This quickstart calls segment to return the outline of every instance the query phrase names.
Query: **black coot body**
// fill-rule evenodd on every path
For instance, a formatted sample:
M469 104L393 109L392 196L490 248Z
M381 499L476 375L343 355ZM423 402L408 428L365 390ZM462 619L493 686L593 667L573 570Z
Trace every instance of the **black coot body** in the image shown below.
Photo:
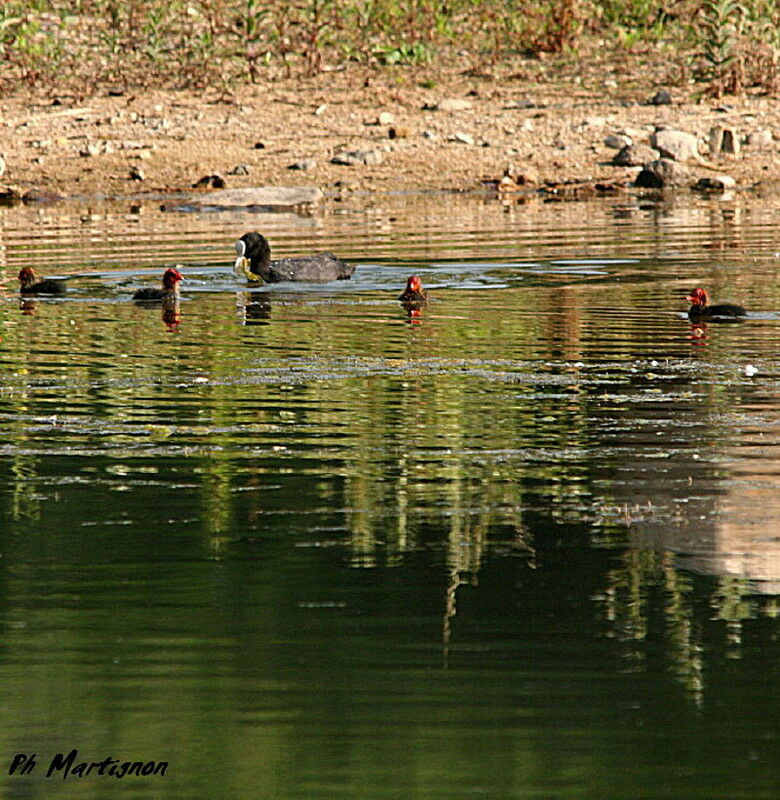
M337 280L349 279L354 271L354 266L347 265L332 253L325 253L302 257L286 258L275 261L270 260L271 251L269 243L261 234L254 232L245 234L236 242L236 254L235 269L237 273L242 274L251 282L273 283L286 281L309 282L327 282Z

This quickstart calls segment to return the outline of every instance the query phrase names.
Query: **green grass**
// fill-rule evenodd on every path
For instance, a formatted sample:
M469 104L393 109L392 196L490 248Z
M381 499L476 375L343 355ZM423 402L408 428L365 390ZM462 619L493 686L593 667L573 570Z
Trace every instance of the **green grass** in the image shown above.
M333 66L355 63L378 69L403 66L421 68L463 58L473 66L495 65L518 55L537 57L556 52L574 60L610 49L631 53L647 52L663 44L680 65L694 64L693 74L716 92L774 83L780 45L780 0L754 0L741 4L729 0L563 0L542 3L525 0L300 0L296 3L262 0L6 0L0 7L0 55L5 67L0 77L0 91L9 92L29 87L89 93L99 86L227 87L278 75L280 69L289 75L312 75Z

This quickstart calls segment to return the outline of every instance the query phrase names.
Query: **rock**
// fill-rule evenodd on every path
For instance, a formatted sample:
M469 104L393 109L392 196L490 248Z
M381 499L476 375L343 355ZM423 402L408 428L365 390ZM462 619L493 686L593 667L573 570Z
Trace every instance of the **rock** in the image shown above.
M704 177L698 180L692 187L693 190L701 192L723 192L732 189L736 186L736 182L734 178L728 175L723 174L719 174L714 176Z
M0 200L4 202L15 202L21 200L23 195L22 189L16 185L2 184L4 185L0 185Z
M430 140L434 140L438 138L436 133L432 131L428 130L424 130L426 131L423 131L422 136L426 139Z
M661 158L646 164L636 178L635 186L642 188L659 188L676 187L687 185L689 178L688 170L681 164L671 159Z
M262 142L257 142L253 145L253 149L258 149L256 150L265 149L266 145Z
M611 134L604 138L604 145L609 148L619 150L632 145L633 141L629 136L621 134Z
M0 154L0 177L1 177L5 174L6 170L6 162L4 158Z
M229 175L249 175L251 171L250 167L247 163L243 163L236 165L233 169L228 172Z
M534 102L529 99L525 98L521 98L514 101L510 101L504 108L508 110L515 109L520 109L525 110L530 109L535 107Z
M456 132L449 138L449 142L450 141L462 143L468 145L474 145L475 141L473 137L468 134L461 132Z
M220 174L211 174L202 177L192 184L192 188L208 188L223 189L225 186L225 180Z
M508 164L505 168L503 175L499 182L499 186L504 189L538 184L540 182L537 170L531 165L526 164L521 169L513 164Z
M736 157L740 155L740 145L739 138L735 129L727 126L719 125L711 128L708 136L710 155L713 158L718 158L724 154Z
M331 163L350 166L361 165L366 165L371 166L380 164L383 159L383 155L381 151L377 150L372 150L368 151L346 151L335 154L331 160Z
M314 159L303 159L293 163L288 166L288 169L295 170L307 171L315 169L317 165L317 161Z
M767 129L763 129L749 133L746 144L757 149L770 149L773 145L773 135L771 130Z
M670 92L665 89L661 89L651 98L649 99L648 104L657 106L664 105L672 105L672 98Z
M622 148L614 157L612 163L617 166L642 166L646 163L657 160L661 155L658 151L646 145L640 144L634 144Z
M87 145L79 151L80 157L94 157L100 154L100 145L93 143Z
M657 131L651 136L650 144L661 153L662 158L678 161L698 160L699 156L698 149L698 141L695 135L683 131L670 129L662 129Z
M236 189L227 189L191 195L175 205L165 206L165 210L191 210L205 207L218 208L260 208L269 210L311 206L323 198L322 191L316 187L283 187L269 186L267 187L252 187Z
M151 158L151 150L142 150L136 153L135 158L139 160L147 160Z
M395 123L395 118L393 114L387 111L383 111L378 115L376 124L382 126L391 125Z
M582 127L604 127L607 123L606 118L602 117L597 117L589 117L582 121Z
M145 180L145 174L139 166L135 165L130 168L129 174L129 178L132 180L141 181Z
M441 111L452 112L470 110L473 106L471 101L461 98L446 98L441 100L434 106L435 110Z
M403 126L394 126L388 129L388 138L393 139L408 138L409 134L409 129Z
M58 201L64 199L63 195L47 190L31 189L23 194L22 198L21 198L24 203L53 203Z

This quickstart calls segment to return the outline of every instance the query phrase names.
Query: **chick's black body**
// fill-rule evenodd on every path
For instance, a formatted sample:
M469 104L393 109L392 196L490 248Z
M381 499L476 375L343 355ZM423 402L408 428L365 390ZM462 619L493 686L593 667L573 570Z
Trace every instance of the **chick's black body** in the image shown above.
M62 295L66 293L66 285L64 280L48 279L38 280L36 274L32 268L28 267L24 267L19 273L18 278L20 282L20 293L23 295L35 295L39 294L52 295Z
M183 279L181 274L176 268L170 268L165 271L162 280L162 288L145 288L137 290L133 295L133 300L137 302L144 303L174 302L178 300L179 290L178 283Z
M347 265L332 253L325 253L302 257L286 258L271 262L271 253L270 246L264 236L258 233L246 233L236 242L237 258L235 265L236 271L240 271L251 281L271 283L286 281L311 282L326 282L337 280L349 279L354 271L354 266Z
M747 312L745 308L739 305L731 304L722 304L710 305L707 292L702 288L695 288L686 299L692 304L688 312L689 319L693 321L712 320L735 320L745 316Z

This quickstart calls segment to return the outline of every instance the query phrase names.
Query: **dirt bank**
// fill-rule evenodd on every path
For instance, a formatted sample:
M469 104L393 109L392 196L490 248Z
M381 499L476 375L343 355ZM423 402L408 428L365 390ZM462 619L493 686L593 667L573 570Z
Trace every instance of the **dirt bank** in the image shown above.
M436 72L347 70L320 75L316 79L279 81L271 85L242 87L226 97L213 92L152 91L141 94L98 95L88 98L11 96L0 102L1 150L8 168L0 182L21 188L65 195L116 195L187 190L204 175L220 174L228 187L267 185L316 185L325 190L469 190L479 187L483 179L500 177L508 163L537 181L631 182L637 171L609 164L616 151L603 145L606 135L625 132L636 141L646 140L656 125L666 125L696 134L707 161L692 166L696 176L722 171L734 176L741 187L780 181L776 136L780 140L780 104L775 98L756 96L694 102L692 92L671 87L672 105L648 105L647 100L660 88L649 67L638 82L605 65L584 77L576 69L556 73L531 60L518 73L516 65L489 73L467 74L456 68ZM751 136L753 144L745 144L739 157L717 162L709 158L704 142L712 125L731 125L741 137ZM332 164L335 154L358 151L357 164Z

